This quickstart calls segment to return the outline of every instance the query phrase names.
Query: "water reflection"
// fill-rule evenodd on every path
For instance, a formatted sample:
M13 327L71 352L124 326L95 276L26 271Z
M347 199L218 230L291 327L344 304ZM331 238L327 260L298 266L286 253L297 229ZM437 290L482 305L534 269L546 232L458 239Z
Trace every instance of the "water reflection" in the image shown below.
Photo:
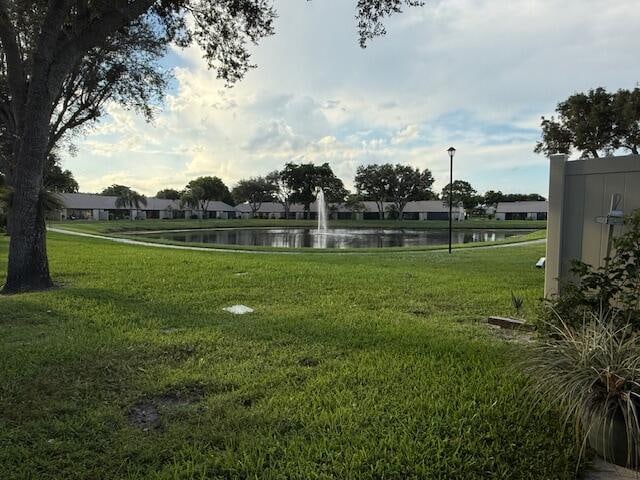
M326 234L318 234L317 228L282 228L256 229L240 228L181 232L158 232L146 235L149 237L180 242L251 246L265 246L287 248L372 248L444 245L448 243L448 230L391 229L381 228L329 229ZM531 230L491 230L472 229L468 230L454 230L452 243L492 242L502 240L509 237L526 233Z

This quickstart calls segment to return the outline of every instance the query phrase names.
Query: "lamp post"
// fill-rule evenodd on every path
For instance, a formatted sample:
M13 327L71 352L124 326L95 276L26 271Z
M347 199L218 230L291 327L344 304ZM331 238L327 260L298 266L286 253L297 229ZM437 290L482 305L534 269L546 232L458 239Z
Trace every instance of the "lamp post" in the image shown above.
M452 216L453 208L452 210L453 192L453 160L456 150L454 147L450 147L447 151L449 153L450 161L450 173L449 196L449 240L448 249L450 255L452 252Z

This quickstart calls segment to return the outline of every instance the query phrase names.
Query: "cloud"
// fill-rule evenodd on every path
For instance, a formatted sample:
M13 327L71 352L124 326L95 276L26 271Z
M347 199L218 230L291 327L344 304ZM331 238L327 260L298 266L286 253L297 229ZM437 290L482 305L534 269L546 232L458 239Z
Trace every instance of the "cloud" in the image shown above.
M545 193L547 186L547 161L531 152L539 136L539 116L552 114L555 105L573 92L599 86L615 89L633 87L638 79L636 60L640 40L618 26L640 23L636 0L432 0L420 9L409 9L387 22L388 36L374 40L365 51L357 46L353 21L355 1L327 0L320 2L278 2L277 34L261 42L254 50L253 60L258 65L234 89L227 89L205 65L197 48L174 49L166 62L177 64L175 85L152 125L133 112L109 105L108 116L85 138L78 140L78 157L65 157L65 166L75 172L84 191L96 190L115 179L134 185L148 195L165 186L181 187L195 175L217 175L230 185L244 177L267 173L289 161L328 162L349 186L358 165L378 162L399 162L433 170L438 189L448 181L448 159L445 150L452 145L459 149L455 162L456 177L467 179L480 191L491 188Z
M409 125L404 128L396 133L391 140L392 145L397 145L401 144L417 139L419 135L420 129L420 125L412 124L414 125Z

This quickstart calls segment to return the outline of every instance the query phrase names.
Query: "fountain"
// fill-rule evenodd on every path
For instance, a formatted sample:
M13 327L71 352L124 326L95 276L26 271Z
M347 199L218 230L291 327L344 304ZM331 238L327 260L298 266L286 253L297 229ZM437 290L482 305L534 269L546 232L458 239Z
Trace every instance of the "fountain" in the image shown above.
M323 190L321 187L318 187L316 197L318 221L318 226L317 231L318 235L326 235L327 231L327 220L328 212Z

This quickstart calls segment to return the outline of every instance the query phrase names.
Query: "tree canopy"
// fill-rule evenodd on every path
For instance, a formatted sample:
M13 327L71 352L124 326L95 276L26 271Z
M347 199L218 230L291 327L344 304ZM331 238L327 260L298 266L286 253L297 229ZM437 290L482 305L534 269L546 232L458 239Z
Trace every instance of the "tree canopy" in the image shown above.
M79 186L71 171L67 169L63 170L59 163L59 157L53 152L49 154L45 167L44 184L44 188L50 192L67 193L75 193L79 191Z
M435 193L431 190L434 180L432 174L428 169L421 171L417 168L399 164L385 164L362 166L357 169L355 180L355 186L360 196L365 200L376 201L381 219L384 214L384 202L392 202L395 211L400 219L408 202L420 200L429 200L435 198Z
M280 174L282 180L291 190L290 200L304 205L305 210L309 212L311 203L316 200L317 188L322 188L325 194L325 198L330 202L343 202L349 193L344 187L343 182L334 173L328 163L317 166L312 163L303 163L299 164L291 163L287 163Z
M230 195L229 189L219 177L213 176L206 176L196 178L188 183L181 197L182 203L198 210L207 211L211 201L224 201L229 199Z
M462 180L455 180L452 184L448 184L442 189L441 197L444 204L449 204L450 192L450 188L452 185L452 196L451 196L453 205L463 205L465 209L472 209L478 205L482 200L482 198L478 196L476 191L469 182Z
M544 201L547 199L541 195L535 193L527 194L506 194L501 191L497 191L489 190L484 194L483 199L485 205L491 205L495 206L500 202L532 201Z
M175 200L179 200L181 195L179 191L175 189L167 188L168 189L163 189L157 192L155 196L155 197L160 199Z
M131 208L139 209L143 206L147 206L147 197L128 187L120 185L115 185L112 187L118 187L113 190L117 192L117 197L115 203L116 208L124 209Z
M273 181L266 177L253 177L248 179L240 180L231 193L235 203L239 203L248 202L251 211L253 217L264 202L273 201L277 188Z
M614 93L609 93L603 88L597 88L584 93L577 93L557 105L557 117L546 118L542 117L541 127L542 131L542 140L536 145L535 152L547 155L560 153L569 154L575 149L582 158L606 156L621 148L635 154L639 153L640 143L640 87L633 90L619 90Z

